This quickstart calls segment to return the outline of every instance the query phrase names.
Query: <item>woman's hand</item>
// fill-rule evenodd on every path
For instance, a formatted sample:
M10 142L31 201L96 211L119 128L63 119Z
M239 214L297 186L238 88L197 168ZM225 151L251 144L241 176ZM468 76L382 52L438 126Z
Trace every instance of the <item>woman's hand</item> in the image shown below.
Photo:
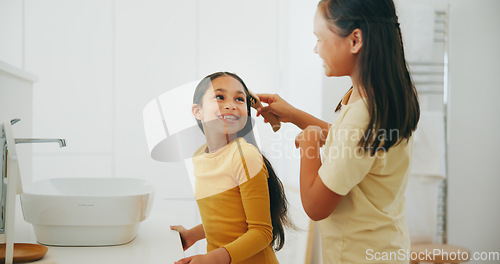
M195 255L190 257L184 258L174 263L175 264L228 264L231 262L231 258L228 252L225 248L218 248L206 254L202 255Z
M170 229L179 232L181 239L184 252L186 250L199 240L194 233L190 230L185 229L182 225L173 225L175 226L170 226Z
M325 130L329 130L330 124L307 113L299 109L294 107L286 101L276 94L257 94L261 102L269 104L267 105L269 106L258 108L257 116L267 113L271 113L275 115L279 121L284 123L289 122L294 124L301 129L304 129L309 126L318 126ZM268 122L268 119L263 121Z
M317 126L307 126L302 132L298 134L295 140L295 144L296 148L299 148L322 147L325 143L326 138L328 134L328 130L322 129L321 127Z
M276 94L256 94L262 102L268 104L268 106L257 109L257 116L261 115L264 113L273 113L277 117L280 122L293 122L294 116L294 111L296 108L291 105L286 101ZM263 120L267 123L269 120Z

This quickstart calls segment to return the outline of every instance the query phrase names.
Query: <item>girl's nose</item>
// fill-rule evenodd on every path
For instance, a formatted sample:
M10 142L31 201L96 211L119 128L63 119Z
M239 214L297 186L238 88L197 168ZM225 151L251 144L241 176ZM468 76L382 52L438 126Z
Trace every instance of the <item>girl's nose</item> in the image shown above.
M314 48L314 53L317 54L318 54L317 49L317 45L315 45Z
M224 108L228 110L233 109L235 109L236 108L234 104L230 102L224 104Z

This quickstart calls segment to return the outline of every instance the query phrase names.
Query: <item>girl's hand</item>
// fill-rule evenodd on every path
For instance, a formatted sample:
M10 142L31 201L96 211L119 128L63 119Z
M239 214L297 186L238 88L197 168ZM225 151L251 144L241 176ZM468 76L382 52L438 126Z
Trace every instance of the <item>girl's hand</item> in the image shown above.
M262 102L268 104L268 106L259 108L257 110L257 116L258 116L264 113L273 113L277 117L280 122L293 122L294 116L293 117L295 108L286 101L276 94L256 94ZM267 123L269 120L263 120Z
M174 264L191 264L212 263L216 264L214 262L210 262L210 261L206 256L208 255L197 255L185 258L184 258L175 262Z
M197 240L190 230L185 229L182 225L173 225L175 226L170 226L170 229L179 232L180 235L183 248L184 252L186 250L194 244Z
M298 134L295 140L295 144L296 148L301 148L308 147L306 148L315 147L321 147L325 144L326 137L328 134L328 130L325 130L318 126L308 126L302 132Z
M209 253L202 255L197 255L185 258L178 261L173 264L228 264L232 261L228 252L225 248L219 248L217 249L209 252Z

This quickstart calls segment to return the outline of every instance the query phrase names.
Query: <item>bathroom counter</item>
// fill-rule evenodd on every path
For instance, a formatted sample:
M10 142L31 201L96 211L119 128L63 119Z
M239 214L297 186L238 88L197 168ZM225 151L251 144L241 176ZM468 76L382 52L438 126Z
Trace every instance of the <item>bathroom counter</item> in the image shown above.
M98 264L102 263L111 264L142 264L171 263L184 257L184 254L178 233L169 229L170 224L183 224L192 222L191 216L179 209L179 203L187 202L191 205L194 202L189 201L155 200L153 206L150 216L146 220L141 223L137 237L129 243L123 245L99 247L58 247L48 246L48 251L45 257L40 260L30 263L43 264L81 264L94 263ZM36 243L36 238L32 226L23 219L20 205L18 200L18 206L16 212L16 242L23 243Z

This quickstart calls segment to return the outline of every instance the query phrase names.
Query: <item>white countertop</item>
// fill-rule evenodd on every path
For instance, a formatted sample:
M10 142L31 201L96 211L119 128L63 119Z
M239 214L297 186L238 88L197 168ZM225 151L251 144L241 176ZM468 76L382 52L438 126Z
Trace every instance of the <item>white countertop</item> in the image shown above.
M170 224L178 224L182 219L182 215L177 214L176 209L172 210L177 201L156 200L150 216L144 221L141 224L136 238L128 244L116 246L98 247L56 247L48 246L48 251L45 257L40 260L30 263L43 264L86 264L91 263L102 264L142 264L171 263L184 257L184 254L178 233L169 229ZM16 210L16 242L23 243L36 243L36 238L32 226L23 219L19 201Z

